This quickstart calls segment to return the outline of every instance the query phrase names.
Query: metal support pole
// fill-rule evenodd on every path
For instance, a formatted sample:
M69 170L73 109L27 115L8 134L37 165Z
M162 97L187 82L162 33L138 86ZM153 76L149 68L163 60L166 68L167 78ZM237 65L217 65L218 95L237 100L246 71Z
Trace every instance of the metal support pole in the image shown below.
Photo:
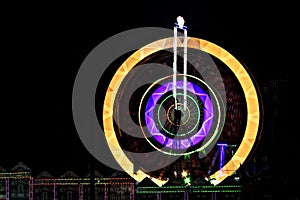
M56 190L57 187L55 182L54 181L53 189L53 193L54 197L53 195L54 199L55 200L57 200L57 190L56 192L57 188Z
M157 196L156 200L162 200L162 198L161 193L157 193L157 195L155 196Z
M9 200L10 198L10 190L9 185L10 187L10 182L9 178L6 178L5 181L5 188L6 196L6 200Z
M78 185L78 197L79 195L78 199L80 200L83 200L83 186L80 182Z
M183 83L184 95L183 99L184 109L185 111L187 108L187 64L187 28L188 27L184 26L184 19L180 16L178 16L177 19L177 23L175 23L174 32L173 51L174 51L173 68L173 96L175 100L175 108L177 111L177 100L176 96L177 94L176 87L177 63L177 30L178 28L184 30L184 39L183 43L184 47L184 55L183 78Z
M184 86L183 84L184 90L184 110L186 110L187 106L187 99L186 95L187 96L186 92L187 88L187 76L186 78L187 72L187 31L188 30L184 29L184 70L183 74L184 72L183 82Z
M33 177L30 177L29 180L29 200L33 200L34 199L33 196Z
M104 187L104 200L108 199L107 198L107 184L105 182Z
M130 187L130 200L134 200L135 191L134 184L131 184Z
M176 87L177 83L176 83L177 67L177 28L175 25L174 30L173 47L173 95L175 103L175 109L177 109L177 100Z

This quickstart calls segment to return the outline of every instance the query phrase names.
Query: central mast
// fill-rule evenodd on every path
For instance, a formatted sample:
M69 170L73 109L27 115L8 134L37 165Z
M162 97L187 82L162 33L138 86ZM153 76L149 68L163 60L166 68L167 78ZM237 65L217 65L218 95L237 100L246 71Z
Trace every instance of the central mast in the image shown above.
M173 49L174 53L173 66L173 95L175 102L175 107L176 111L178 109L177 100L177 56L177 30L178 28L182 30L184 30L184 57L183 76L183 81L184 95L183 99L184 109L185 111L187 107L187 100L186 96L187 96L186 92L187 76L186 78L187 70L187 27L183 25L185 21L184 21L183 17L179 16L177 18L177 23L175 23L174 30Z

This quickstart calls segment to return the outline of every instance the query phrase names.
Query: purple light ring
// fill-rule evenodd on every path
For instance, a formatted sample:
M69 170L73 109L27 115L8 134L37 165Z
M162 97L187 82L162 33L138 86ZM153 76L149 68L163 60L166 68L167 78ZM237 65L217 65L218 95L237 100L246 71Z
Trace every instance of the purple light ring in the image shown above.
M203 89L196 85L191 82L187 82L187 90L195 94L200 98L203 103L204 107L204 116L203 125L196 134L192 136L190 140L189 139L175 140L177 139L168 138L167 143L166 141L167 137L158 130L155 124L153 115L155 105L161 96L167 92L172 90L172 86L173 86L172 82L167 82L155 90L148 100L146 107L145 115L145 119L148 130L151 134L155 140L157 140L160 144L164 145L169 148L174 149L183 149L188 148L200 142L207 134L210 129L212 124L213 114L213 107L212 103L210 99ZM176 85L178 89L183 89L183 81L177 81ZM174 143L180 144L175 146Z

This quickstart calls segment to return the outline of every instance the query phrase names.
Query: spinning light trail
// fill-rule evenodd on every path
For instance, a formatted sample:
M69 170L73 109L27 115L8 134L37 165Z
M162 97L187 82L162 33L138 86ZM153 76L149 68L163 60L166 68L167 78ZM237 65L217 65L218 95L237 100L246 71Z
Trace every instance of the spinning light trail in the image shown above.
M122 169L139 182L148 177L159 186L163 185L169 180L160 179L152 177L140 169L134 171L134 163L125 154L119 143L114 129L113 116L114 101L122 82L127 74L141 61L148 56L165 49L171 48L176 49L173 53L177 56L177 46L186 48L188 47L196 50L200 50L218 59L225 64L234 75L240 85L245 97L247 119L245 125L245 131L241 143L232 158L217 171L211 174L209 178L215 180L213 184L217 185L239 168L242 163L243 163L253 147L259 127L261 114L259 106L259 101L255 85L253 83L251 78L242 64L237 59L224 49L208 41L192 37L187 38L186 26L185 28L182 23L174 28L174 37L165 38L157 40L144 46L135 52L121 65L112 78L105 96L103 110L103 127L108 146L115 159L122 168ZM216 123L216 127L214 127L213 135L209 137L207 142L196 151L206 150L206 147L214 141L214 140L222 130L222 123ZM174 59L173 66L173 78L172 86L174 98L176 101L176 86L178 86L178 82L175 78L180 74L176 74L177 70L177 59ZM185 29L185 42L178 45L177 36L177 28ZM183 89L187 91L186 81L182 81L185 83ZM139 120L143 110L139 108ZM220 108L215 114L222 114ZM185 64L183 72L186 73L186 66ZM219 115L217 120L223 116ZM183 74L183 77L189 75ZM219 108L220 104L215 106ZM185 54L188 51L184 50Z

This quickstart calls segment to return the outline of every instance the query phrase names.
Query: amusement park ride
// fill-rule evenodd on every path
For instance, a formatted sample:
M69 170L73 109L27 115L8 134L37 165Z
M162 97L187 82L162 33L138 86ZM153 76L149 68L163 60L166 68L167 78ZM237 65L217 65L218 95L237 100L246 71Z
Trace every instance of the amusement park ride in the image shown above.
M120 167L138 183L147 178L161 190L171 185L197 187L204 181L214 187L223 187L221 183L236 173L253 151L261 128L262 106L258 88L248 68L226 50L210 41L193 37L188 37L187 30L183 17L179 16L175 24L172 37L159 38L137 49L114 71L107 88L101 105L99 117L103 128L104 136L109 150ZM171 30L151 28L132 31L127 34L139 32L147 34L147 30L153 31L153 35L158 35L162 32L170 34ZM86 98L75 90L75 97ZM95 137L101 137L95 131ZM96 152L95 158L102 152ZM94 150L92 145L87 149ZM80 108L80 103L74 105ZM84 84L79 81L77 85ZM80 134L81 138L87 137Z
M236 172L249 155L256 140L259 128L261 114L257 88L244 65L228 52L217 45L205 40L187 36L187 26L185 26L183 17L178 16L174 28L174 37L161 39L145 46L134 53L125 61L117 71L110 84L104 103L105 104L103 114L112 113L108 120L104 120L104 129L108 143L115 158L128 174L139 182L148 177L159 186L163 186L172 179L162 172L170 169L172 165L162 168L160 175L153 173L141 164L136 172L127 166L137 165L135 159L121 152L122 147L133 152L141 147L148 148L143 154L153 150L161 153L162 157L152 158L152 162L158 162L167 156L172 157L190 157L194 154L198 154L197 158L207 179L215 186ZM130 117L139 124L144 139L143 143L128 144L133 142L134 137L126 136L126 132L115 126L114 120L121 120L128 112L122 113L121 105L118 101L123 98L130 98L129 109ZM159 69L160 77L150 85L129 97L125 93L126 87L130 87L130 82L136 83L140 81L142 73L151 76L156 69L147 64L155 62L162 64L170 63L171 55L173 59L172 65L173 71L172 76L167 69L165 73L163 68ZM222 157L218 165L214 157L217 153ZM184 36L178 36L178 29L184 32ZM231 153L226 155L226 160L224 152L231 148ZM112 126L116 132L110 131ZM188 48L191 54L188 58ZM114 106L118 108L110 111ZM147 157L141 157L144 161Z

